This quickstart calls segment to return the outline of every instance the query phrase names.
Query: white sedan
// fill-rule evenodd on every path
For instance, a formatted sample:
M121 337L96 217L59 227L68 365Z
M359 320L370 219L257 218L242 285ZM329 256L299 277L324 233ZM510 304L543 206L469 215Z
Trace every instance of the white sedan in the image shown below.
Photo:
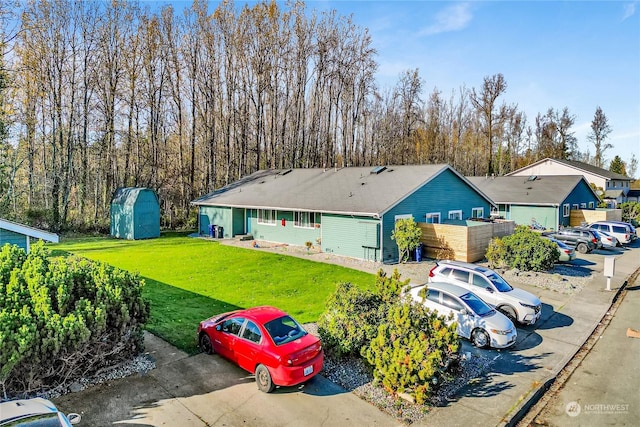
M514 344L517 337L517 331L512 321L504 315L491 307L476 295L468 290L459 286L447 283L435 282L426 285L421 285L411 288L409 292L413 300L424 305L431 310L437 311L439 315L444 315L449 323L456 322L458 335L470 340L476 346L480 348L486 347L505 348Z

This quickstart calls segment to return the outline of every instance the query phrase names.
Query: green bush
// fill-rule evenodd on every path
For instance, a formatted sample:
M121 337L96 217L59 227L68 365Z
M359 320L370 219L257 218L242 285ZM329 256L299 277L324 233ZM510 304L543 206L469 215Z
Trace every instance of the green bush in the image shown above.
M422 231L413 218L408 218L404 219L400 219L395 222L395 226L392 232L391 239L396 241L399 253L399 262L404 262L409 259L410 251L417 248L420 244L420 240L422 235Z
M492 267L504 267L515 268L526 271L545 271L550 269L559 259L560 254L556 244L547 239L543 238L537 233L524 226L518 226L513 234L502 238L494 238L491 242L486 253L486 257Z
M392 304L383 323L379 325L377 335L365 350L364 355L373 368L374 379L379 382L388 390L394 393L402 392L410 394L421 405L427 399L431 392L441 384L442 379L448 377L448 372L459 348L459 339L456 332L456 325L447 326L443 318L429 311L421 304L416 304L407 299Z
M133 356L143 349L143 327L149 315L149 305L142 297L143 282L139 277L102 263L98 263L79 258L50 258L47 250L41 243L32 247L29 255L15 246L5 245L0 252L0 382L7 393L17 396L24 396L63 385Z
M421 403L446 374L459 347L455 325L448 327L443 318L427 312L422 305L412 304L410 300L402 296L402 291L410 281L402 281L397 269L389 278L381 269L376 277L376 292L365 292L347 282L339 284L334 294L328 299L326 311L319 317L318 328L327 354L339 357L360 355L371 365L375 379L391 392L408 392Z
M349 355L353 356L359 354L362 347L367 344L374 335L379 321L379 311L382 301L380 297L372 292L360 290L357 286L347 282L338 284L336 291L328 298L326 310L322 314L318 321L318 330L326 351L340 357Z

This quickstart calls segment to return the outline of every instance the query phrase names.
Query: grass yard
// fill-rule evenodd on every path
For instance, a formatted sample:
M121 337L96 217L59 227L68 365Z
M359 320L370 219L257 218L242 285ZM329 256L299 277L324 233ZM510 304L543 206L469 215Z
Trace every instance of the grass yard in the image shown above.
M213 241L188 237L184 234L168 233L157 239L134 241L119 240L110 238L87 238L70 240L57 244L48 245L54 255L72 254L105 262L117 267L140 275L145 281L144 295L151 302L151 316L147 326L148 330L191 354L197 352L195 332L199 321L221 312L260 305L274 305L290 313L301 323L316 321L323 311L326 299L335 289L337 283L350 282L366 289L373 289L375 276L364 272L289 256L227 246Z

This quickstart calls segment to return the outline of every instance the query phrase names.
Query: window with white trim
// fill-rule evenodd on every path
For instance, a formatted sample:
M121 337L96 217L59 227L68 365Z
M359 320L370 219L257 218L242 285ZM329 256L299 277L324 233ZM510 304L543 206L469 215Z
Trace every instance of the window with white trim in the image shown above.
M472 208L472 212L471 217L474 218L484 218L484 208L482 207L478 207L476 208Z
M570 215L570 205L568 204L564 204L563 207L563 217L569 217Z
M587 205L586 203L581 203L580 206L581 209L586 209Z
M434 224L440 223L440 214L439 212L436 212L432 213L427 213L425 216L425 222L428 223L436 223Z
M413 219L413 215L409 214L402 214L400 215L395 215L394 217L394 221L397 221L403 219Z
M594 202L589 202L588 206L589 206L590 209L594 209L595 205Z
M315 212L294 212L294 227L303 228L315 228Z
M258 214L257 223L260 224L271 225L275 225L276 223L276 210L266 209L258 209Z
M572 207L573 210L577 210L579 209L579 205L577 204L573 204Z
M448 212L448 219L451 220L461 220L462 218L462 210L454 210Z

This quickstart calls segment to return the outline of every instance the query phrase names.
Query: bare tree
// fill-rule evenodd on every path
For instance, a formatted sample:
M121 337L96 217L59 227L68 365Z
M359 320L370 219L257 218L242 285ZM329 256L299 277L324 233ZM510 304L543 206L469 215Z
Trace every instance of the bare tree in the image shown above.
M594 165L598 167L603 167L604 161L604 155L607 150L613 147L612 144L605 142L612 130L605 115L600 106L597 106L594 117L591 123L591 131L587 138L595 146Z

